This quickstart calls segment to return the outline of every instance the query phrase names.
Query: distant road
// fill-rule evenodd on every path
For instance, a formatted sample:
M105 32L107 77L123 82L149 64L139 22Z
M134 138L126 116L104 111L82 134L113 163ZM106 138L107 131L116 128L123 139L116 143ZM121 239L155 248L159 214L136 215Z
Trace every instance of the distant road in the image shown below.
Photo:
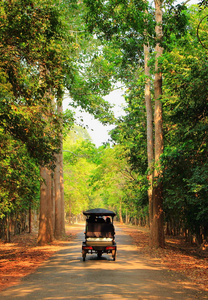
M82 225L78 230L77 238L69 244L67 248L57 253L46 262L32 274L24 278L21 284L8 288L0 293L0 300L13 300L17 299L26 300L58 300L69 299L73 300L80 299L88 299L123 300L127 299L156 300L179 300L208 299L208 294L202 296L190 282L180 275L174 272L168 270L151 260L147 261L137 252L136 247L132 243L131 237L124 233L121 228L116 227L116 238L118 250L117 255L117 259L114 263L110 255L104 254L102 258L98 259L96 255L87 255L85 263L82 261L81 248L83 237L84 226Z

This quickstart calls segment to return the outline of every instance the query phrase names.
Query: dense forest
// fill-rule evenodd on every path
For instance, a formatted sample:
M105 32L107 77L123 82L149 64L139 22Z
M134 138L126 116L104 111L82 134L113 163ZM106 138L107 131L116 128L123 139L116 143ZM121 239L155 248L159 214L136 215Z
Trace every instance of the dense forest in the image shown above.
M71 223L81 216L84 209L102 207L116 210L118 221L151 227L150 245L163 248L165 235L182 235L189 241L202 245L208 238L208 157L207 153L208 125L208 38L208 14L207 1L201 1L197 5L179 4L169 1L151 3L139 0L80 1L36 0L13 0L0 2L0 144L0 239L10 241L10 235L33 230L35 219L39 218L38 227L38 243L42 244L63 236L65 221ZM111 142L98 148L93 144L87 131L76 124L73 108L88 112L104 124L115 124L111 134ZM104 97L116 88L118 81L124 86L126 104L124 116L116 119L113 114L111 105ZM69 108L63 112L62 102L66 96L69 101Z

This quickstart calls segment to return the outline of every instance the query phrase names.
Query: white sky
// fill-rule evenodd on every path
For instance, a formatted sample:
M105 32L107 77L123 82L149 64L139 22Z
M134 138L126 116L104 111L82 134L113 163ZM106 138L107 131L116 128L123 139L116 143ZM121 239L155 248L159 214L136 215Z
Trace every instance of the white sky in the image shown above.
M81 124L86 127L87 130L91 137L94 144L98 147L109 140L110 136L109 136L108 132L114 128L114 126L112 125L105 126L97 120L95 120L93 116L88 113L84 112L80 112L79 110L76 110L76 120L79 126L79 124ZM123 96L124 92L122 89L117 89L109 94L109 95L104 98L110 103L115 106L114 107L113 112L114 110L115 117L120 117L118 116L124 115L123 107L125 106L125 101ZM67 100L66 98L64 101L64 110L66 109L68 105Z

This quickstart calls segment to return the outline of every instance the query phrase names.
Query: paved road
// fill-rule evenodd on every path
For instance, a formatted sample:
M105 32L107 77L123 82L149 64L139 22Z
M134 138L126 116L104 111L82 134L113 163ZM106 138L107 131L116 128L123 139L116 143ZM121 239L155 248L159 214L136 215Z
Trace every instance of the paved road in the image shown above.
M96 255L88 255L85 262L82 261L81 252L81 244L83 237L83 230L71 244L65 249L59 252L45 263L34 273L24 278L21 284L0 292L0 300L13 300L17 299L26 300L46 300L81 299L122 300L126 299L157 300L171 300L208 299L208 294L200 296L195 287L179 275L162 268L160 264L145 261L143 257L139 255L130 237L117 227L117 233L116 238L118 246L118 252L117 259L114 263L111 256L106 254L102 258L98 259Z

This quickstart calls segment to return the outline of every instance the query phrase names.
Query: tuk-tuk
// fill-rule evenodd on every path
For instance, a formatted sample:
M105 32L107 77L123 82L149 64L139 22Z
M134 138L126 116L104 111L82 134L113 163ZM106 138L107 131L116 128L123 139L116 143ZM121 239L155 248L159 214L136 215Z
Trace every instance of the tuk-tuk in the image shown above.
M113 219L116 214L112 211L105 209L98 208L94 209L88 210L82 213L86 216L86 225L84 235L85 233L85 240L82 244L82 257L84 262L86 258L86 254L91 254L96 253L99 258L101 257L103 253L111 254L114 262L116 258L116 251L117 249L115 241L115 231L113 223Z

